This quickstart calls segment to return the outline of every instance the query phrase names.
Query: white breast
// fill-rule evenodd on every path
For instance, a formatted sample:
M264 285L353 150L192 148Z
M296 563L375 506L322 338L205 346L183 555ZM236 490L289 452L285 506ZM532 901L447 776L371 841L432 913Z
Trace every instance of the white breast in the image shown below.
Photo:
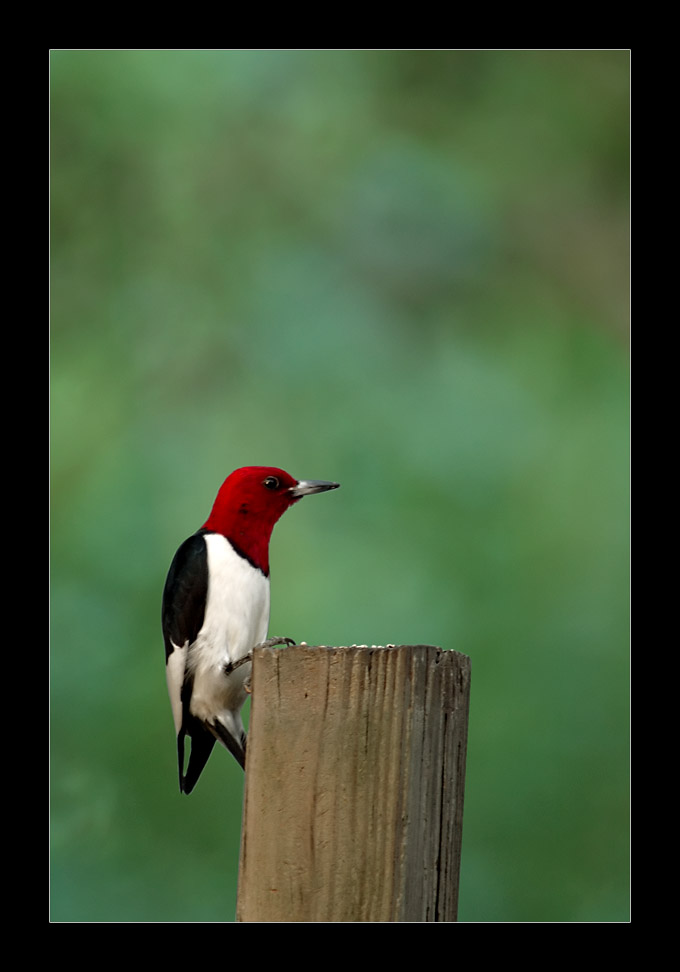
M256 645L266 639L270 609L269 580L234 551L230 543L220 534L206 534L205 539L207 545L209 580L207 600L203 626L187 657L187 664L194 677L190 708L193 714L209 722L226 711L239 711L246 696L243 683L250 671L250 665L243 665L227 678L224 674L224 666L243 657Z

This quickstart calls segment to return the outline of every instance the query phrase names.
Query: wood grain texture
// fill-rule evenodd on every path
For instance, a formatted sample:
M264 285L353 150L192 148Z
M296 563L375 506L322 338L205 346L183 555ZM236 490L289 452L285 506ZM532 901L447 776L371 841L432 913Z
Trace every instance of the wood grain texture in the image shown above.
M237 916L238 921L456 921L457 909L471 662L465 655L431 646L363 647L297 647L257 650L253 661L253 694L248 745Z

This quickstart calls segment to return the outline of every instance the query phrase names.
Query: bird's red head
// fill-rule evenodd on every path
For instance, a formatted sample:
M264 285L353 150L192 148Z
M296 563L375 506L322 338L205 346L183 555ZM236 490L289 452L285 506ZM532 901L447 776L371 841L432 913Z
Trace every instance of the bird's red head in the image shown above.
M282 514L305 495L337 488L339 483L320 481L298 481L282 469L274 467L249 466L238 469L231 473L221 486L209 517L203 528L223 534L256 566L268 575L269 567L268 548L273 527Z

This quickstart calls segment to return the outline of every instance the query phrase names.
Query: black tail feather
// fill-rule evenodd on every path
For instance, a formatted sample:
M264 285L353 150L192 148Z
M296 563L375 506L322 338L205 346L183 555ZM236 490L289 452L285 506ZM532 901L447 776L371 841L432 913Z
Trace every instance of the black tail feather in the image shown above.
M191 751L186 774L184 774L184 740L185 730L181 731L178 737L178 753L180 792L187 794L191 793L211 753L215 743L215 737L198 723L193 729L191 736Z
M234 757L242 768L245 770L245 759L246 735L242 733L240 741L235 739L218 720L210 727L214 733L216 738L225 745L225 746Z

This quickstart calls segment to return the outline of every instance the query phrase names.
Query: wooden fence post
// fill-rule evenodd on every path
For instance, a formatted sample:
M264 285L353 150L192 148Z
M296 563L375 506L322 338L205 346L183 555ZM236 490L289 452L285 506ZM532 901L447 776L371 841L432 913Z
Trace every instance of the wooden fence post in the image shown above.
M237 912L237 921L327 922L456 921L457 912L471 660L465 655L431 646L380 647L296 647L257 649L253 662L253 694L248 743Z

